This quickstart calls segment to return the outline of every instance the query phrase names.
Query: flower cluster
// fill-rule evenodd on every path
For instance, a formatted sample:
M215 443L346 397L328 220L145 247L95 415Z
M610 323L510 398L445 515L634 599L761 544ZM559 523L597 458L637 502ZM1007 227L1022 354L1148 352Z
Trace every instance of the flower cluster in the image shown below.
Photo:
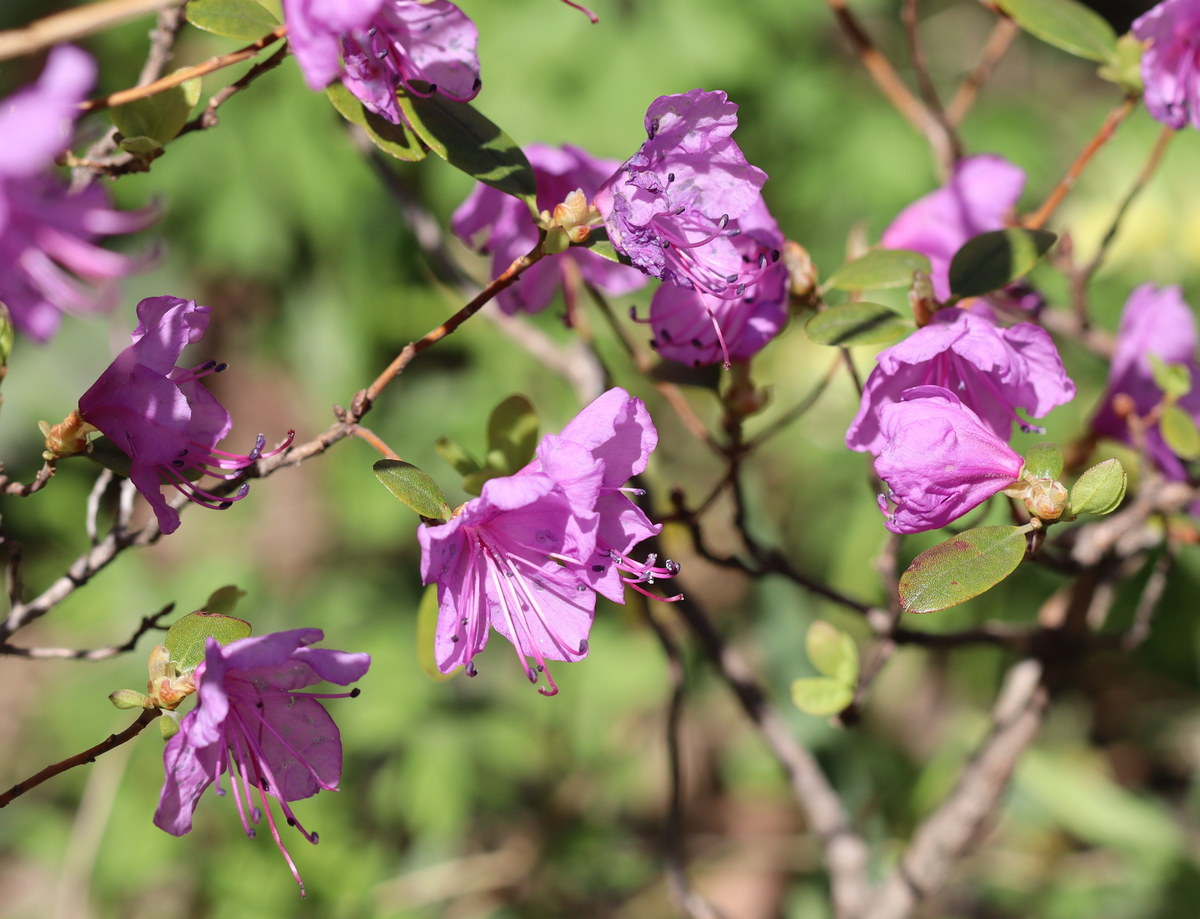
M561 253L544 257L524 272L516 284L500 292L496 299L502 309L510 315L520 311L535 313L547 307L561 285L571 312L577 284L569 282L575 271L588 284L611 296L626 294L645 285L645 276L635 269L615 263L585 249L572 247ZM455 234L469 245L475 244L479 251L492 256L492 270L496 277L516 259L530 252L538 240L538 231L526 206L521 200L480 182L453 215L451 225ZM617 168L617 162L597 159L580 148L569 145L559 148L534 144L524 150L536 176L538 209L550 211L572 192L579 189L590 200L607 177Z
M737 125L737 106L729 102L725 93L699 90L657 98L644 117L648 140L603 184L595 199L614 247L642 271L674 284L725 299L739 299L756 280L763 266L758 260L747 265L733 239L737 229L729 224L744 215L759 201L766 174L750 164L731 136Z
M474 676L474 657L486 646L491 626L512 644L528 677L547 696L558 691L545 663L549 660L576 661L586 657L597 592L618 603L624 602L625 584L647 594L643 585L675 574L679 568L671 561L656 567L654 555L642 564L627 557L636 544L660 532L628 496L623 483L644 470L658 436L642 401L615 387L590 404L558 435L548 435L540 442L535 459L516 474L486 481L481 495L459 508L451 520L438 526L422 525L417 534L422 548L421 574L425 584L438 584L439 613L434 655L442 673L463 666Z
M1167 364L1183 365L1191 372L1193 389L1177 403L1195 419L1200 420L1200 390L1195 385L1200 379L1200 367L1196 359L1197 332L1195 319L1178 286L1157 287L1149 283L1137 287L1127 300L1120 322L1106 392L1091 425L1095 433L1127 443L1134 443L1128 421L1129 410L1143 418L1161 403L1163 395L1154 379L1151 361L1154 356ZM1158 425L1149 425L1143 433L1146 454L1167 479L1184 482L1189 477L1184 464L1165 442ZM1124 413L1118 414L1115 401L1120 394L1127 400Z
M78 417L98 430L130 458L130 479L154 510L162 533L169 534L179 526L179 513L168 504L161 491L161 483L171 484L195 503L220 510L249 493L246 482L232 495L219 497L199 488L186 474L196 472L230 480L263 456L264 439L261 434L249 455L232 454L215 448L233 426L228 412L200 381L226 367L211 360L190 368L175 366L186 346L204 338L211 308L165 295L142 300L137 308L139 322L132 335L132 344L121 353L79 400ZM288 447L294 431L274 453Z
M416 96L440 95L462 102L476 97L481 85L477 52L478 35L474 23L450 0L352 0L343 3L326 0L282 0L289 41L309 87L320 91L337 78L370 110L396 124L404 120L396 99L397 89Z
M879 496L880 506L886 517L885 526L894 533L914 533L943 527L997 493L1013 485L1021 475L1023 459L951 391L941 386L918 386L906 390L900 401L884 405L879 412L882 446L874 464L877 475L889 486L895 507L889 514L886 498Z
M78 105L95 80L95 64L87 54L73 46L58 46L51 52L38 82L0 101L0 301L7 305L15 328L38 341L46 341L57 331L62 313L106 310L116 304L112 284L88 285L79 281L110 282L137 269L142 262L105 250L94 244L99 237L142 230L154 217L152 211L118 212L109 207L107 191L94 183L73 194L49 170L55 158L67 148Z
M198 800L211 783L222 796L221 776L228 771L235 804L245 832L254 837L254 826L265 816L271 834L304 894L302 879L279 833L270 800L274 798L289 826L294 826L310 843L318 843L318 834L305 829L289 805L323 790L336 790L341 775L342 753L339 730L319 699L354 697L359 691L329 694L300 691L323 680L345 686L363 677L371 660L367 654L308 647L324 638L319 629L299 629L232 641L224 647L212 638L207 639L204 659L191 676L197 688L197 705L183 719L164 751L165 779L153 822L175 837L189 833Z
M1153 118L1177 130L1189 124L1200 129L1200 0L1164 0L1132 23L1132 32L1139 40L1148 43L1141 60L1141 70L1147 109Z
M849 448L878 455L885 440L879 423L882 407L900 401L908 388L929 385L940 386L954 392L1000 440L1009 441L1014 421L1027 431L1034 428L1015 414L1019 407L1037 419L1075 397L1075 385L1067 376L1051 337L1041 328L1026 322L1005 329L988 319L961 309L938 310L931 323L879 354L877 365L866 381L859 411L845 437Z

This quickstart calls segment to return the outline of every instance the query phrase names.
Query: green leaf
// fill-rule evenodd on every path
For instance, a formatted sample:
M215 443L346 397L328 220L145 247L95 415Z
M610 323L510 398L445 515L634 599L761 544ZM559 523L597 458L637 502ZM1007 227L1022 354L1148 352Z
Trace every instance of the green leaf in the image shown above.
M1075 0L998 0L998 4L1021 28L1039 39L1072 55L1103 63L1116 60L1117 54L1117 35L1102 16Z
M805 332L812 341L822 345L847 347L857 345L895 341L914 328L912 323L890 308L881 304L865 302L852 302L829 307L813 315L805 324Z
M181 674L191 673L204 659L206 638L212 637L222 646L238 639L247 637L252 633L249 622L219 613L197 610L176 621L167 632L163 643L170 654L170 658Z
M424 592L417 611L417 651L419 664L423 672L437 682L442 682L451 678L458 670L443 674L437 667L435 652L436 631L439 613L438 584L430 584Z
M949 270L949 282L952 293L964 297L979 296L1001 288L1028 272L1056 241L1056 234L1043 230L1030 230L1016 227L980 234L967 241L953 256Z
M1141 61L1144 50L1144 44L1130 32L1121 36L1117 40L1114 58L1100 67L1097 72L1099 77L1116 84L1128 92L1140 95L1144 88L1141 73Z
M419 162L425 158L426 150L416 135L405 124L394 124L366 109L360 103L341 82L335 82L326 89L326 94L337 111L347 120L361 127L375 145L384 152L405 162Z
M127 137L122 136L118 143L121 150L132 154L143 163L147 164L163 154L164 148L162 144L152 138L144 136Z
M536 183L531 166L519 146L497 126L467 103L456 102L436 94L427 98L412 96L399 93L398 100L402 111L416 134L435 154L463 172L481 182L522 200L536 213Z
M519 394L514 394L498 404L489 417L487 434L489 450L486 463L503 475L511 475L525 466L534 456L538 442L538 416L529 399Z
M1119 506L1125 495L1127 484L1127 476L1120 462L1114 458L1102 462L1088 469L1079 477L1070 493L1068 514L1073 517L1081 514L1104 515L1111 513Z
M931 268L929 258L920 253L901 249L877 249L839 267L822 285L822 289L865 290L904 287L911 285L914 271L930 272Z
M1147 353L1151 366L1153 379L1156 386L1173 402L1190 392L1192 385L1191 371L1185 364L1169 364L1153 353Z
M145 137L158 144L164 145L175 137L186 123L200 96L201 80L196 78L148 97L130 102L112 109L110 115L115 126L124 137L131 139Z
M1035 478L1057 480L1062 472L1064 461L1062 452L1057 444L1049 443L1040 443L1035 445L1025 454L1024 461L1025 470Z
M816 620L809 628L806 638L806 652L813 665L820 673L852 688L856 684L859 668L859 658L857 648L851 637L823 620Z
M621 259L614 247L605 228L593 228L584 243L577 245L581 248L585 248L610 261L622 263Z
M247 41L253 41L274 30L279 24L278 18L254 0L190 0L185 9L185 16L188 22L200 29L221 36Z
M816 716L831 716L843 710L853 701L854 688L838 680L824 677L796 679L792 684L792 700L796 707L808 714Z
M380 482L398 499L424 518L439 521L449 520L452 513L444 494L430 475L414 465L400 460L384 459L374 462L373 469Z
M927 613L958 605L986 591L1010 575L1024 558L1026 547L1025 535L1032 527L994 526L968 530L921 553L902 575L899 584L900 600L905 611L913 613Z
M226 585L213 592L204 605L203 609L208 612L229 615L233 612L241 598L248 594L234 585Z
M1160 432L1167 446L1181 459L1189 461L1200 459L1200 431L1192 417L1177 405L1170 405L1163 409L1159 424Z
M447 437L441 437L435 443L435 450L441 458L451 465L460 475L467 476L479 471L481 466L462 446L455 441Z

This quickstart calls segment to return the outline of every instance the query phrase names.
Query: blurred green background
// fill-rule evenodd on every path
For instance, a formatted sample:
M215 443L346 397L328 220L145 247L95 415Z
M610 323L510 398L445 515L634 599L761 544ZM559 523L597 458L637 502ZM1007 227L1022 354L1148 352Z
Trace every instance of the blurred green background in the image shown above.
M122 642L143 616L172 601L186 613L224 583L249 591L239 610L259 632L319 625L329 646L373 654L360 699L330 702L347 747L342 789L297 806L321 845L287 840L310 892L303 902L267 834L243 838L231 799L204 796L191 835L175 840L150 824L163 769L157 732L28 793L0 815L0 913L6 917L387 917L640 919L672 914L661 869L666 806L666 665L635 594L625 608L600 602L588 661L554 668L561 695L543 699L525 682L500 638L478 659L480 677L433 683L417 666L414 613L421 594L414 515L387 496L369 469L377 454L353 441L310 463L254 485L251 498L220 514L190 508L178 533L147 550L131 552L18 639L25 644L89 647ZM6 472L31 477L39 462L38 420L59 421L127 340L138 298L169 293L213 305L215 321L194 360L214 356L233 365L212 384L236 420L228 449L247 450L255 435L311 437L400 350L462 304L435 280L398 209L322 95L308 92L291 60L222 107L220 127L175 141L150 172L114 183L124 207L161 201L164 256L154 271L129 280L114 316L67 323L49 347L19 342L5 384L0 436ZM475 105L519 142L570 142L621 160L642 142L644 109L658 94L723 88L741 107L740 145L771 177L764 194L783 228L829 274L859 226L871 242L902 207L937 184L927 146L880 98L836 31L824 3L789 0L594 0L599 26L555 0L462 0L479 27L484 88ZM1200 805L1194 779L1200 753L1195 553L1184 551L1151 638L1133 657L1088 661L1080 690L1064 694L982 846L924 915L1063 919L1195 916ZM861 726L840 731L787 705L789 681L812 673L801 647L808 623L821 616L865 639L863 623L777 579L755 583L694 558L683 533L667 529L665 547L684 564L685 584L754 663L797 736L817 754L886 867L913 825L950 787L984 722L1007 656L986 648L936 654L902 649L875 687ZM828 916L822 861L776 765L725 690L691 650L684 730L686 841L695 885L733 918ZM868 460L841 446L856 398L841 377L814 409L755 456L750 473L753 535L783 548L799 567L873 603L884 599L872 562L886 539L868 483ZM479 448L490 407L510 392L525 392L554 432L580 407L572 387L482 317L416 360L366 420L407 459L434 473L455 504L466 498L432 444L442 434ZM1090 66L1021 35L963 126L967 152L1001 152L1029 172L1024 207L1036 207L1120 96ZM4 787L128 724L105 695L144 684L149 635L135 653L99 664L5 660L0 671ZM1200 137L1184 132L1131 215L1092 291L1097 320L1111 330L1129 289L1143 281L1178 282L1199 298ZM3 524L24 546L27 590L42 590L86 545L82 509L97 467L72 460L36 498L6 501ZM1098 156L1055 220L1087 258L1150 150L1159 127L1139 111ZM676 485L698 502L722 471L626 359L594 311L588 319L618 382L647 400L662 436L648 476L660 500ZM922 3L922 33L936 82L948 94L974 62L994 18L972 0ZM755 380L772 388L772 403L750 430L766 425L816 386L833 353L807 342L796 323L757 360ZM948 631L989 619L1029 621L1060 580L1028 565L1006 584L971 604L911 624ZM148 17L83 42L100 59L104 92L131 85L143 61ZM1075 439L1102 389L1106 366L1080 349L1061 346L1081 397L1048 418L1050 438ZM444 226L472 183L434 158L394 169ZM893 0L853 3L884 49L910 77ZM180 65L239 47L189 28L177 48ZM728 506L719 503L706 523L715 548L738 549ZM57 8L36 0L7 0L0 23L9 28ZM38 60L0 64L5 90L36 77ZM555 307L530 321L557 343L571 340ZM1111 627L1125 625L1145 571L1123 587ZM711 390L684 389L701 418L718 418ZM1034 278L1061 303L1063 281L1043 267ZM246 69L207 76L205 98ZM905 543L908 556L935 541L925 536ZM648 292L615 306L647 309Z

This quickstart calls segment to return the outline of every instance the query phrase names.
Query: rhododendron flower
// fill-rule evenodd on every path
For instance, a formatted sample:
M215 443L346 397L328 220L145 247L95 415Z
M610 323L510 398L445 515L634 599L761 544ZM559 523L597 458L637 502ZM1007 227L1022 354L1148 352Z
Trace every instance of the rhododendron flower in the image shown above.
M951 391L939 386L920 386L905 391L900 401L884 405L880 412L882 446L874 464L876 473L890 488L894 509L889 515L885 498L880 495L880 506L886 517L885 526L894 533L915 533L943 527L1017 481L1023 466L1023 459Z
M544 257L522 273L518 281L498 294L497 300L502 310L510 315L519 311L536 313L548 306L561 286L570 311L576 285L568 282L572 270L577 271L584 281L611 296L626 294L645 285L645 276L635 269L613 262L583 248L572 247L561 253ZM452 231L468 245L478 243L478 251L491 254L493 277L500 275L515 259L532 251L540 236L525 202L480 182L452 217ZM535 144L524 149L536 179L538 209L550 211L578 188L591 201L603 181L620 165L616 162L595 158L580 148L569 145L559 148Z
M956 393L1000 439L1009 441L1014 420L1025 430L1037 429L1015 414L1018 407L1037 418L1075 397L1075 386L1066 373L1052 339L1042 328L1026 322L1002 329L990 320L959 309L946 309L936 312L932 322L878 355L877 365L866 381L858 414L845 435L848 448L878 455L883 442L878 419L883 406L899 401L904 390L923 385L942 386Z
M881 243L885 248L913 250L926 255L931 261L930 277L937 299L943 301L950 297L949 268L953 255L971 238L981 233L1003 228L1005 216L1015 207L1025 183L1025 171L999 156L983 154L964 158L957 163L947 185L917 200L902 211L882 234Z
M370 655L307 647L324 638L320 629L299 629L232 641L223 647L214 638L207 638L205 658L192 675L197 687L197 706L185 716L164 750L165 779L154 819L155 825L176 837L189 833L198 800L211 783L222 797L221 775L228 771L235 804L245 832L252 837L264 814L271 835L304 893L303 882L279 832L270 799L278 805L288 825L296 828L310 843L318 843L318 834L305 829L289 805L323 790L336 790L341 775L342 753L339 730L319 699L354 697L359 692L317 693L300 691L324 680L344 686L361 678L368 671Z
M53 48L38 82L0 101L0 301L7 305L15 327L36 340L45 341L57 331L62 313L101 310L116 305L114 286L89 287L78 280L111 281L137 269L144 262L101 249L94 244L99 237L142 230L154 218L151 210L123 213L109 208L107 191L95 183L73 194L49 170L55 158L67 148L78 106L95 80L96 65L86 53L70 45Z
M1196 360L1197 335L1195 319L1178 286L1157 287L1148 282L1135 289L1126 302L1117 335L1106 392L1092 424L1095 433L1128 443L1133 442L1127 421L1114 411L1113 401L1116 394L1124 394L1132 400L1132 408L1139 416L1146 416L1162 401L1163 393L1154 380L1151 355L1168 364L1182 364L1190 370L1193 389L1179 400L1178 405L1200 421L1200 367ZM1184 464L1166 444L1157 425L1150 425L1144 433L1147 454L1168 479L1182 481L1189 478Z
M733 238L733 245L740 253L744 265L757 265L760 271L757 283L738 298L728 299L670 284L661 285L651 300L649 320L654 333L653 345L663 357L695 366L723 362L727 369L732 360L746 360L762 349L782 328L788 317L788 271L779 256L784 237L760 198L744 216L728 225L739 232Z
M248 482L228 497L218 497L200 488L185 476L190 470L230 480L263 456L264 439L261 434L249 455L232 454L215 448L231 429L231 415L201 383L202 378L225 369L225 365L210 360L190 368L175 366L185 346L203 339L211 309L177 297L163 296L144 299L137 306L139 322L132 335L132 342L79 400L79 415L131 458L130 479L154 510L162 533L169 534L179 526L179 516L162 495L161 483L171 484L195 503L220 510L249 493ZM295 432L289 432L286 441L269 456L286 448Z
M404 121L395 96L398 89L419 97L437 94L462 102L474 98L480 88L477 27L460 9L448 0L283 0L283 9L288 28L288 38L309 87L320 91L337 77L370 110L396 124Z
M1200 129L1200 0L1164 0L1132 23L1132 32L1140 40L1148 43L1141 60L1141 72L1144 85L1144 99L1151 117L1176 130L1189 124Z
M646 593L642 585L677 573L673 562L656 568L654 556L641 564L626 557L636 544L659 531L621 489L628 477L642 471L658 437L643 404L620 389L612 389L583 410L560 435L543 438L534 461L515 475L487 480L480 496L464 504L447 523L419 528L424 584L438 584L439 616L435 639L435 658L442 673L465 665L470 676L477 672L473 660L487 643L490 626L513 644L522 668L532 683L547 680L538 690L548 696L558 691L545 663L550 660L578 661L586 656L597 591L620 603L627 583Z
M645 119L648 140L601 188L594 199L614 247L643 272L677 285L728 299L741 298L757 280L761 268L756 264L746 265L732 239L735 233L729 222L740 218L758 201L767 174L748 163L731 135L737 125L737 106L727 101L726 93L696 90L684 94L658 97L648 109Z

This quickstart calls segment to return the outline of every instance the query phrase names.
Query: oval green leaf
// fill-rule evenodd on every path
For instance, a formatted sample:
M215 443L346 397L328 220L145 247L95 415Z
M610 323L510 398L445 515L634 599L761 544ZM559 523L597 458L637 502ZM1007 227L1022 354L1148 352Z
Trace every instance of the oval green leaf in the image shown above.
M823 289L856 290L866 290L905 287L911 285L914 271L930 272L931 268L929 258L918 252L899 249L877 249L839 267L822 286Z
M1113 61L1117 58L1117 35L1106 20L1097 13L1075 0L998 0L998 4L1022 29L1039 39L1072 55L1102 63Z
M953 256L949 270L949 282L952 293L962 297L979 296L999 289L1027 273L1057 240L1056 234L1043 230L1032 230L1014 227L980 234L967 241Z
M805 332L812 341L823 345L845 347L896 341L914 328L912 323L890 308L881 304L865 302L842 303L825 309L812 316L805 325Z
M439 521L449 520L452 513L443 492L430 475L412 464L398 460L385 459L374 462L373 469L380 482L398 499L424 518Z
M968 530L921 553L902 575L899 584L900 600L905 611L913 613L928 613L956 606L990 589L1014 571L1025 556L1027 526L993 526Z
M1086 470L1079 478L1070 493L1068 514L1073 517L1086 513L1099 516L1111 513L1119 506L1125 495L1127 484L1127 476L1120 462L1114 458L1100 463Z
M394 124L369 111L339 82L335 82L326 89L326 94L335 108L345 119L362 128L372 142L382 151L404 162L419 162L425 158L426 150L416 135L405 124Z
M527 397L515 393L497 405L490 416L487 429L488 449L487 464L501 475L511 475L525 466L534 456L538 442L538 417L534 407Z
M224 645L238 639L248 637L252 630L249 622L229 616L204 610L197 610L182 617L169 628L163 642L178 670L182 674L190 673L204 660L206 639L212 636L219 644Z
M1058 445L1053 443L1040 443L1033 446L1025 455L1024 460L1025 470L1035 478L1057 480L1062 472L1064 461L1062 452Z
M457 673L457 669L448 673L443 673L437 668L435 650L436 629L439 615L438 584L430 584L423 594L417 611L417 652L419 665L424 673L437 682L444 682Z
M434 447L439 456L453 467L460 475L467 476L479 471L481 466L469 453L465 448L450 438L443 436L436 441Z
M810 627L806 636L806 652L814 667L822 674L850 687L854 686L858 678L859 666L859 658L857 648L851 637L823 620L816 620Z
M229 615L233 612L241 598L245 596L247 592L233 585L226 585L213 592L204 605L204 610L210 613Z
M469 104L450 100L437 94L424 98L399 93L398 100L402 111L414 131L430 150L456 168L479 181L524 201L536 213L536 183L531 166L520 147L503 131Z
M1167 446L1181 459L1189 461L1200 459L1200 431L1191 415L1176 405L1170 405L1163 409L1159 423L1160 431Z
M792 684L792 700L796 707L807 714L817 716L832 716L843 710L853 701L854 688L830 677L796 679Z
M188 22L200 29L221 36L247 41L253 41L274 30L279 24L278 19L269 11L254 0L190 0L185 9L185 16Z
M1169 364L1153 353L1147 353L1151 367L1154 383L1171 401L1175 401L1190 392L1192 385L1192 378L1190 370L1186 365L1174 363Z
M196 78L148 97L121 105L111 110L110 117L119 132L126 138L148 138L162 146L176 137L187 121L200 96L201 80Z

